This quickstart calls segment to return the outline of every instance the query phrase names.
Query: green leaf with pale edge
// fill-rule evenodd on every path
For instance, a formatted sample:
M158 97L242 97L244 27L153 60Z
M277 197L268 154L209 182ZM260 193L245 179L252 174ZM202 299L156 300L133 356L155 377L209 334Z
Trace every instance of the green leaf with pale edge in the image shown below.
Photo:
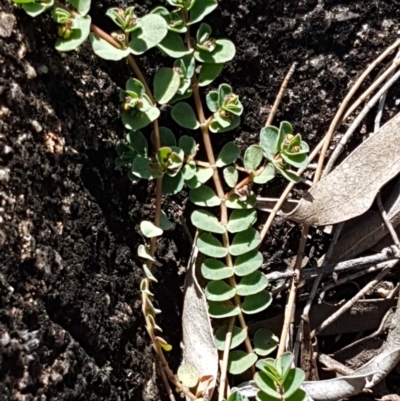
M211 167L207 168L200 167L196 167L196 170L194 176L189 180L187 180L186 184L189 188L193 189L198 188L203 184L207 182L212 176L214 172L214 171Z
M197 205L204 207L204 206L209 207L219 206L221 202L220 198L216 194L209 186L203 185L198 188L190 190L189 195L190 201Z
M278 152L278 139L279 131L277 127L272 126L268 126L261 129L260 134L260 140L261 146L267 159L272 160Z
M247 370L256 363L257 359L257 355L253 353L249 354L243 351L237 350L230 352L228 366L228 372L234 375L239 375Z
M251 171L256 171L259 166L260 165L263 158L263 151L261 147L257 145L252 145L246 149L244 157L244 166L246 170Z
M129 46L131 51L134 55L138 55L142 54L149 49L159 44L164 38L168 34L167 24L164 18L159 15L155 14L148 14L143 17L140 20L141 25L131 33L130 38Z
M184 102L180 102L175 104L171 111L171 115L175 122L182 126L182 127L194 130L200 127L200 125L196 118L196 115L192 107L188 103Z
M123 111L121 114L121 118L124 125L127 129L135 131L145 127L150 124L158 118L160 114L160 110L156 107L151 107L148 111L144 112L139 111L127 112Z
M266 356L273 352L279 344L279 339L272 331L263 328L258 330L255 332L253 340L254 344L254 351L260 356Z
M281 153L281 155L282 159L286 161L289 164L297 168L306 168L308 164L308 156L305 154L287 155L283 153Z
M235 233L247 230L250 227L256 222L257 218L257 213L255 209L237 209L232 211L230 215L229 220L226 227L230 233Z
M293 368L295 369L290 369L284 381L283 388L284 388L284 392L283 396L286 398L290 397L291 395L295 393L295 391L299 389L305 379L305 375L304 371L298 368Z
M205 291L206 298L210 301L225 301L229 300L235 296L236 290L230 286L223 280L219 280L215 281L210 281L207 285Z
M175 176L171 176L167 174L164 174L162 181L162 191L164 195L174 195L180 192L182 189L184 185L184 180L183 175L181 171L179 171Z
M160 127L159 130L160 143L160 147L169 147L176 146L176 140L175 136L172 131L172 130L166 127ZM152 133L152 141L154 145L154 133Z
M78 12L81 16L84 16L89 12L91 4L91 0L68 0L68 1Z
M234 45L231 41L224 39L217 39L216 42L215 49L211 52L204 50L198 50L194 52L194 55L197 60L204 63L225 63L233 59L235 55L236 50Z
M151 164L151 160L148 158L137 155L133 161L132 164L131 168L131 172L137 177L144 179L150 179L159 178L163 175L159 171L154 169Z
M237 194L233 194L230 198L225 201L225 203L228 208L235 209L253 209L256 204L257 200L255 195L252 191L249 196L248 195L247 200L242 200Z
M199 22L207 15L211 13L218 5L217 1L215 0L195 0L194 4L190 10L190 16L188 24L189 25Z
M179 74L170 68L160 68L156 73L154 77L153 83L154 91L154 96L159 104L166 104L171 100L178 90L180 85L180 79Z
M247 330L241 328L234 325L232 332L232 337L230 349L234 349L244 342L247 336ZM217 330L215 334L215 343L218 350L223 351L225 350L226 335L228 327L226 324Z
M275 362L275 366L277 371L279 375L282 379L282 381L284 381L290 369L293 362L294 358L293 354L289 352L284 352Z
M204 63L201 67L199 75L199 86L201 87L206 86L212 83L218 76L222 70L224 65L223 63L214 64Z
M68 39L58 38L55 45L56 49L61 52L65 52L74 50L80 46L88 37L90 33L91 19L88 15L84 17L75 17L73 20L72 31L71 35Z
M238 176L239 178L238 172L234 166L226 166L228 167L224 168L223 173L224 179L226 183L230 188L234 188L238 181Z
M280 174L289 181L296 183L300 182L300 177L296 174L286 169L281 167L278 163L273 162L275 168L278 172Z
M261 360L260 360L256 363L256 367L269 377L275 382L279 382L280 378L275 366L275 359L271 358L266 358Z
M139 244L138 250L137 252L139 257L152 261L156 266L161 266L161 263L159 262L151 255L149 250L142 244L140 246Z
M286 398L286 400L284 401L307 401L308 399L307 394L301 389L297 389L290 397Z
M274 167L270 162L263 170L260 175L256 176L253 178L253 182L257 184L264 184L269 181L273 179L275 176L275 169Z
M240 393L241 392L235 391L234 392L230 394L227 400L228 401L249 401L249 399L245 396Z
M184 152L186 156L194 156L196 153L197 149L197 145L195 141L192 137L185 135L183 135L179 140L178 145Z
M207 94L206 98L206 102L208 107L211 112L215 113L218 109L218 92L216 91L211 91Z
M177 375L179 379L186 387L191 388L195 387L197 384L199 380L199 374L196 368L193 366L189 364L186 364L182 365L178 368Z
M262 392L271 397L274 397L274 399L281 400L281 396L275 389L275 384L273 380L267 375L263 372L257 372L255 375L254 379L256 382L257 386ZM259 398L262 400L269 400L269 398ZM260 392L259 391L258 396L259 397L260 396Z
M147 157L148 151L148 143L141 131L132 131L127 134L126 138L129 145L132 148L140 155L146 157Z
M220 123L214 118L211 122L210 126L209 127L210 131L214 133L221 133L233 130L239 126L241 121L240 117L235 115L231 115L230 119L230 123L227 127L222 127Z
M160 228L155 226L152 222L148 221L142 221L140 224L140 229L143 235L147 237L148 238L156 237L161 235L163 234L163 230Z
M96 55L103 59L108 60L117 61L122 59L126 57L130 54L130 49L119 49L110 44L106 41L94 33L90 33L89 38L93 50Z
M250 274L243 277L240 282L237 286L237 294L240 296L245 296L252 295L258 293L266 288L268 284L268 280L265 275L259 271L255 271Z
M208 258L201 264L201 271L202 275L205 279L212 280L222 280L233 276L234 272L232 268L227 266L223 263L216 259Z
M228 251L219 240L212 235L208 233L204 233L197 239L197 246L200 252L207 256L217 258L221 258L227 255Z
M152 281L157 283L158 281L154 276L150 270L145 263L144 265L143 263L143 268L146 276L147 278L148 279Z
M238 146L233 142L227 142L229 143L225 144L219 153L216 161L216 165L217 167L221 167L234 163L240 154L240 150Z
M258 247L261 242L261 238L259 232L251 227L246 230L238 233L234 237L231 245L229 248L229 253L234 256L241 255L250 251Z
M201 210L196 210L192 213L191 217L191 221L194 226L204 231L220 234L224 234L226 231L225 227L219 222L218 218L211 213L205 210L199 209Z
M272 302L272 295L267 291L265 290L261 292L253 295L246 296L242 304L242 311L246 314L255 314L260 312L264 310L269 307Z
M236 316L240 313L240 308L234 305L229 301L221 302L207 301L208 307L208 312L211 318L219 318L221 319L229 317Z
M261 266L263 262L263 258L261 253L256 250L253 250L237 257L234 264L234 270L236 275L241 276L245 276L257 270Z
M161 211L160 222L160 228L165 231L172 229L174 226L173 224L168 218L164 211Z
M182 172L184 180L186 181L190 180L195 176L196 172L196 165L194 161L190 161L189 163L185 164L186 165L182 168Z
M187 48L182 40L181 35L177 33L172 31L168 31L167 35L163 39L157 46L160 50L169 56L173 58L180 58L193 52L193 50Z
M25 2L21 1L17 4L22 4L22 7L27 14L32 17L35 17L39 15L48 9L54 6L54 0L52 0L47 3L43 3Z

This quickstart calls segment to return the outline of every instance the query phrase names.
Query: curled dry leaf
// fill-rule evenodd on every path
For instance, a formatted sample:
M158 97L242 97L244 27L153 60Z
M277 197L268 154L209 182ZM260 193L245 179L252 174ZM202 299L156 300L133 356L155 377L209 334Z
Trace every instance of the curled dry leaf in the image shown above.
M395 134L400 128L400 114L398 114L365 141L353 152L330 174L313 186L291 213L283 215L287 218L303 224L317 226L334 224L345 221L365 213L371 205L381 187L400 172L400 141L394 139Z
M214 341L213 334L208 314L207 302L204 294L197 281L196 274L196 270L198 250L194 244L186 275L184 300L182 316L183 338L183 363L191 365L195 367L200 377L200 381L205 399L211 399L215 387L218 370L218 353Z

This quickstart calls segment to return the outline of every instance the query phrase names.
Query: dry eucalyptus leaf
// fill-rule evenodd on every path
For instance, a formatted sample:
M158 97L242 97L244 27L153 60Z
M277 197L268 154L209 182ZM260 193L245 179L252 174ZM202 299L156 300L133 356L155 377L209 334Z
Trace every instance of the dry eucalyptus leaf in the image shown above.
M211 398L215 387L218 370L218 353L214 343L213 334L208 314L208 310L206 300L203 292L197 281L196 274L196 262L198 253L198 249L194 245L189 262L185 280L185 286L183 310L182 315L183 337L183 363L191 365L195 367L200 377L211 377L204 389L204 398Z
M334 248L332 255L330 259L332 263L338 261L351 259L366 250L370 249L388 234L388 230L379 211L369 211L344 224L343 232ZM388 219L395 228L400 225L400 179L397 180L390 194L384 204L384 208L387 213ZM392 245L393 241L390 236L388 246Z
M400 128L400 114L398 114L366 140L341 163L335 170L313 186L300 202L297 208L290 213L283 216L303 224L317 226L334 224L345 221L360 215L368 210L381 187L400 172L400 140L394 140Z

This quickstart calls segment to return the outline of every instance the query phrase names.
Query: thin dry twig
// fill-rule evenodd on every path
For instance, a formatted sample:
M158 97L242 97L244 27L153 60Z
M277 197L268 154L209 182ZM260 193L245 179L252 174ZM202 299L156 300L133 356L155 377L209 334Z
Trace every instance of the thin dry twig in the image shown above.
M280 89L276 98L273 106L271 110L268 118L266 122L265 126L267 126L271 124L274 118L280 103L283 97L289 82L295 70L297 63L295 63L297 62L293 63L290 69L286 75Z
M171 401L176 401L175 397L169 384L166 374L159 361L159 370L165 389L170 400Z
M385 210L382 202L381 193L379 192L377 196L377 203L382 216L382 218L393 240L395 245L399 248L400 248L400 242L396 231L387 215L386 210Z
M321 363L327 367L328 368L323 370L335 371L343 375L351 375L355 372L354 371L353 369L349 368L327 355L322 353L318 353L317 356L317 360Z
M378 273L374 280L372 280L356 294L353 298L348 301L337 311L333 314L316 328L311 334L312 338L313 337L325 329L353 306L358 300L364 296L373 288L391 271L392 267L396 265L399 261L392 261L388 262L386 267L382 269L382 271Z
M231 345L233 326L234 328L235 317L232 317L229 322L227 333L225 339L225 348L223 354L223 358L221 364L221 374L219 388L219 398L220 400L224 399L224 396L226 388L227 376L227 372L229 357L229 353Z

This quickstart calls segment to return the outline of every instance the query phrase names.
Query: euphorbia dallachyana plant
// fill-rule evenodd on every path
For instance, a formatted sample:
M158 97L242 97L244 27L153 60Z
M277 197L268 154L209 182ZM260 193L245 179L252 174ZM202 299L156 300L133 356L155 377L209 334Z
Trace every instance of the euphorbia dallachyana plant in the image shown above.
M117 144L116 168L127 168L130 181L156 180L155 211L154 221L140 221L140 228L144 241L137 249L138 258L143 261L142 308L148 333L167 376L176 387L192 399L202 396L195 391L200 379L192 366L181 367L177 377L172 373L163 353L172 347L160 336L161 328L157 325L156 315L162 312L155 305L150 283L158 281L154 267L162 266L155 258L157 238L173 226L161 209L161 197L178 194L185 186L189 193L189 198L197 208L191 213L191 221L198 231L196 245L201 255L201 273L206 283L204 291L208 304L208 314L215 324L215 343L218 350L224 353L223 359L228 361L227 370L233 375L239 375L248 370L260 369L254 377L260 390L256 398L261 401L273 400L302 401L305 393L299 388L304 378L302 371L291 367L293 358L288 352L277 359L267 358L277 347L278 339L270 330L260 329L250 339L245 318L263 311L272 303L267 277L259 270L263 263L263 257L260 251L261 237L255 226L257 220L256 197L252 187L270 181L277 172L293 182L299 180L291 168L304 168L307 164L308 146L286 121L278 128L271 126L260 129L260 143L249 146L243 153L233 141L229 141L215 154L212 137L239 127L243 108L239 97L227 82L216 85L204 94L209 112L205 112L200 91L211 85L221 72L225 63L233 59L236 48L230 40L213 37L211 26L201 21L218 6L217 0L167 0L167 7L161 6L142 16L137 15L133 4L125 9L114 7L105 13L115 24L115 31L109 34L92 24L89 14L90 0L68 0L64 5L56 1L13 0L34 17L49 9L55 22L56 47L61 51L74 50L88 38L95 54L107 60L127 59L137 78L129 78L120 92L120 107L123 126L129 131ZM164 66L154 74L151 87L145 80L134 58L155 47L166 56ZM159 117L166 112L170 112L172 119L184 133L178 139L173 131L177 126L165 127L159 125ZM247 401L238 391L226 394L225 385L220 386L219 400ZM198 160L198 149L203 147L208 160ZM227 372L223 368L220 372L220 383L226 383ZM191 133L201 134L202 144L197 144Z

